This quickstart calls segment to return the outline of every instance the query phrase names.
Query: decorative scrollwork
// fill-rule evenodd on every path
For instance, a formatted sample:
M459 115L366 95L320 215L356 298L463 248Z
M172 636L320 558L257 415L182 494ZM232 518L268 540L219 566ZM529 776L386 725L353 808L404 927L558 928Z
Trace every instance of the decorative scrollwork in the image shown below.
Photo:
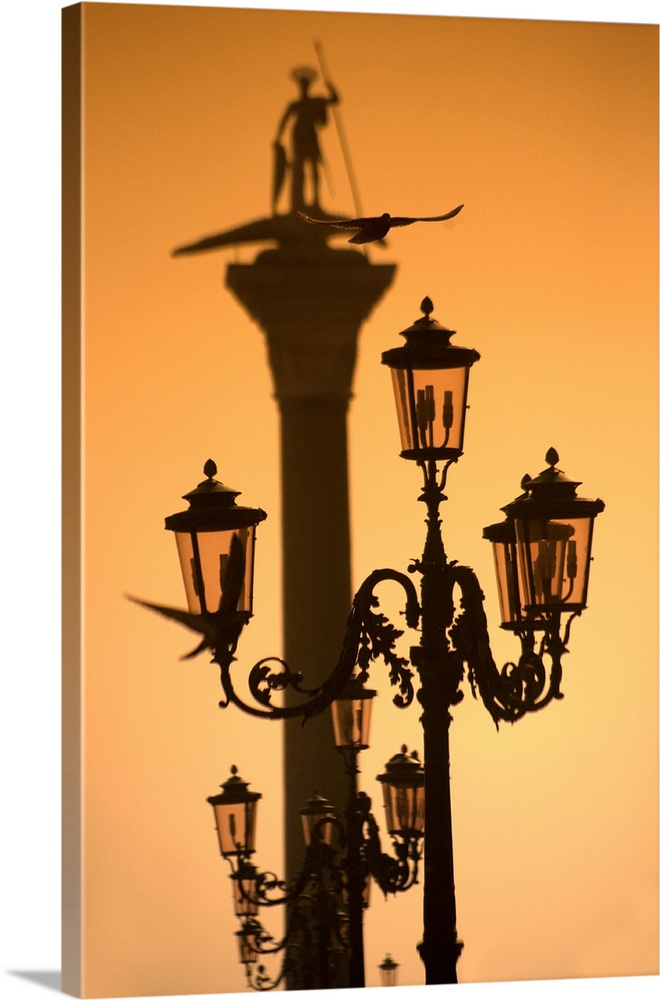
M374 588L385 579L399 583L406 593L405 615L407 624L413 628L417 627L421 613L414 586L408 577L394 570L382 569L371 573L355 594L338 663L324 683L315 688L307 689L302 686L303 675L292 670L284 660L271 656L261 659L249 672L248 687L255 704L248 703L237 693L230 673L240 633L251 617L249 613L233 613L193 614L180 610L132 599L146 607L182 624L203 636L200 645L184 658L188 659L209 648L213 651L213 661L220 667L220 679L225 698L219 701L219 707L225 708L233 704L252 716L283 719L297 717L309 718L325 710L341 692L357 666L359 682L365 683L371 661L381 657L388 666L390 683L399 689L393 700L400 708L409 705L413 699L412 676L408 660L395 652L395 643L402 634L383 614L371 610L379 604ZM271 692L290 689L305 697L306 701L297 705L278 706L271 703Z
M420 609L415 588L411 580L403 574L391 569L381 569L373 572L367 577L355 595L354 608L358 613L361 629L358 653L356 663L360 672L357 679L362 683L367 682L370 663L379 657L388 665L390 685L398 688L400 692L393 697L394 704L400 707L407 707L413 700L412 671L409 666L409 660L395 652L396 641L403 635L403 630L397 628L381 613L374 612L372 608L379 606L379 601L374 592L376 586L386 580L397 582L403 587L407 598L404 614L409 627L417 628L420 616Z
M509 662L499 671L490 648L486 616L483 607L484 596L474 571L467 567L452 566L451 571L462 592L461 606L463 610L452 626L450 635L456 651L468 665L468 674L473 695L478 691L485 706L498 727L500 721L514 722L530 711L538 711L552 700L561 698L561 657L566 651L566 640L570 623L567 627L564 639L559 638L559 620L549 620L537 653L534 647L534 630L521 624L519 632L523 648L521 656L517 663ZM551 668L548 676L543 660L545 653L551 657Z
M248 684L250 691L257 702L267 707L271 707L271 691L284 689L290 687L297 691L301 691L300 683L302 676L299 672L293 673L285 661L276 657L266 657L259 661L250 672ZM273 663L279 664L282 669L278 672L273 671L269 665Z
M410 628L418 627L420 609L414 585L406 575L390 569L381 569L370 573L355 595L338 663L324 683L315 688L308 689L302 686L303 674L292 671L284 660L276 657L264 657L250 671L248 681L249 690L258 706L248 704L236 692L230 673L233 656L223 656L216 650L215 661L219 663L221 682L226 698L220 705L225 708L231 702L252 715L274 718L311 717L325 710L341 692L357 667L357 682L366 683L371 662L380 657L389 666L389 681L398 691L393 700L398 707L405 707L413 701L412 671L406 658L395 653L395 644L404 631L395 627L383 613L374 611L380 604L374 592L376 586L387 579L399 583L406 593L405 618ZM271 692L288 689L307 697L307 702L292 706L276 706L271 703Z
M418 883L418 872L422 851L419 837L402 837L394 838L395 858L382 851L380 842L379 829L373 814L369 813L366 822L367 834L363 842L363 851L367 869L373 876L384 895L404 892Z

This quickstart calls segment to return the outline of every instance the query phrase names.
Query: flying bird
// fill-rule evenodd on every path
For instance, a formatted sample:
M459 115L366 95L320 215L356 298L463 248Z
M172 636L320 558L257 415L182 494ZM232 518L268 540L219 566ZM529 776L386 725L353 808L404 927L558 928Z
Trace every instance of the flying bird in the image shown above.
M214 651L218 641L218 627L212 616L197 615L182 610L145 601L130 595L124 595L130 600L178 622L203 635L200 645L188 654L184 655L181 659L189 659L207 649Z
M244 586L245 566L245 550L237 534L232 537L229 554L221 557L221 597L218 611L204 614L195 614L182 610L145 601L126 594L130 600L182 624L202 635L201 643L191 652L181 659L190 659L208 648L215 653L222 644L231 645L240 633L242 622L238 610L240 596Z
M308 222L321 225L325 225L344 230L357 230L356 234L347 241L354 244L362 244L382 240L392 227L402 227L418 222L425 222L446 221L456 216L464 206L462 204L445 214L434 217L406 217L392 216L388 213L384 213L380 216L349 219L322 220L313 218L302 212L297 213Z

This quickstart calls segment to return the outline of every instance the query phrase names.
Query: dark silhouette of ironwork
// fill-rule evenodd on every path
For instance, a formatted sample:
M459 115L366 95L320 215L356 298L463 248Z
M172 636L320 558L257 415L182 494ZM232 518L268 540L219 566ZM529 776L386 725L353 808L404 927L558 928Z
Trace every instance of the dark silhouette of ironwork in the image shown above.
M439 515L449 468L461 456L469 370L479 358L478 352L449 343L453 332L432 319L433 302L426 297L421 304L422 317L403 332L406 344L384 352L382 360L392 371L403 446L402 457L413 459L422 470L427 532L422 556L411 563L407 572L420 575L419 593L410 576L391 569L378 569L370 574L355 594L338 663L320 684L305 689L302 676L277 657L261 659L248 674L249 702L236 692L231 674L239 635L251 613L217 612L196 623L166 609L155 608L203 633L219 668L225 708L231 703L253 715L278 719L310 718L348 696L351 703L368 679L372 663L380 658L388 665L390 685L398 689L393 700L400 707L410 706L416 696L423 709L424 759L425 862L423 938L418 948L426 970L426 984L457 983L456 965L463 946L457 935L449 767L449 732L453 708L465 697L461 687L466 675L475 698L479 695L495 723L515 721L561 697L561 660L566 652L571 623L586 607L593 522L605 504L576 496L577 483L556 467L560 456L552 447L545 456L548 467L535 477L523 477L523 493L503 509L508 519L483 531L495 548L503 626L519 637L522 651L519 660L498 668L492 656L481 588L473 570L446 559ZM253 526L266 515L258 508L229 509L227 495L236 496L214 480L189 494L191 510L166 519L166 528L188 523L191 534L197 530L192 506L205 499L200 524L221 529L249 519ZM396 641L404 634L377 611L376 589L384 580L398 583L405 593L405 624L421 633L408 658L396 654ZM365 842L357 825L349 826L346 871L359 870ZM350 951L362 965L361 909L353 911ZM273 705L272 693L292 689L302 702ZM201 581L205 573L200 559L183 570ZM454 605L456 589L460 592L460 610ZM215 513L207 504L215 496ZM562 615L567 622L561 635Z
M357 786L359 747L341 747L349 787L346 808L340 816L326 800L317 795L308 800L310 815L318 811L319 817L312 825L302 867L289 884L272 872L261 872L255 867L253 843L241 844L235 838L230 853L223 853L230 866L240 928L237 935L249 987L259 991L275 989L285 978L289 989L326 989L336 987L342 963L348 957L348 985L352 988L365 987L362 915L368 904L371 878L386 896L406 891L418 883L419 862L422 856L423 815L416 817L416 826L391 835L396 855L390 856L382 850L378 825L371 811L371 799ZM287 907L286 925L283 937L277 942L258 918L260 908ZM240 810L242 788L248 789L232 767L232 776L223 786L223 793L207 799L214 808L228 798L225 788L234 785L232 808ZM388 765L395 769L402 761L416 772L418 784L423 784L423 766L404 746ZM262 963L264 957L285 951L279 970L273 976ZM259 793L247 793L247 798L255 799Z

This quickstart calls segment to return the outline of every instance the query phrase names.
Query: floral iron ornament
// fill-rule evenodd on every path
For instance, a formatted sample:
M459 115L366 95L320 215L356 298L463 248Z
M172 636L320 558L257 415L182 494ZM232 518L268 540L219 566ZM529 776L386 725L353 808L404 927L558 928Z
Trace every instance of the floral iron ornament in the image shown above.
M357 667L359 681L366 684L369 664L380 656L388 666L390 683L399 689L393 700L400 707L406 707L413 699L412 671L408 659L395 653L395 644L404 632L395 628L384 615L371 610L379 605L373 589L384 580L393 580L401 584L407 595L406 624L413 629L418 625L420 609L412 582L402 574L392 570L375 570L363 583L354 598L339 659L335 668L322 685L308 689L302 686L303 674L293 671L283 659L271 655L260 660L249 671L248 687L255 704L247 703L236 691L230 672L240 633L248 620L220 610L214 613L196 614L130 597L132 601L182 624L203 636L202 643L182 659L189 659L209 648L213 653L212 661L220 666L220 679L225 697L218 705L223 708L233 703L250 715L272 718L312 717L327 709L346 686ZM296 706L277 706L272 703L272 693L289 688L306 699Z

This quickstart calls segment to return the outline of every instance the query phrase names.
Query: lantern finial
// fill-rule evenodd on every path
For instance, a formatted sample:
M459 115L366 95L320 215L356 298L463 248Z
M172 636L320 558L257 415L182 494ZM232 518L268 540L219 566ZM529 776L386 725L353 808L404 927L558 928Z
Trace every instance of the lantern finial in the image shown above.
M422 301L420 307L421 312L423 313L427 320L434 309L434 305L429 296L425 296Z
M547 452L545 456L545 460L549 466L554 467L559 460L559 456L556 450L551 447Z
M203 470L204 474L207 478L212 479L216 475L217 471L217 465L212 459L208 459L205 464Z

